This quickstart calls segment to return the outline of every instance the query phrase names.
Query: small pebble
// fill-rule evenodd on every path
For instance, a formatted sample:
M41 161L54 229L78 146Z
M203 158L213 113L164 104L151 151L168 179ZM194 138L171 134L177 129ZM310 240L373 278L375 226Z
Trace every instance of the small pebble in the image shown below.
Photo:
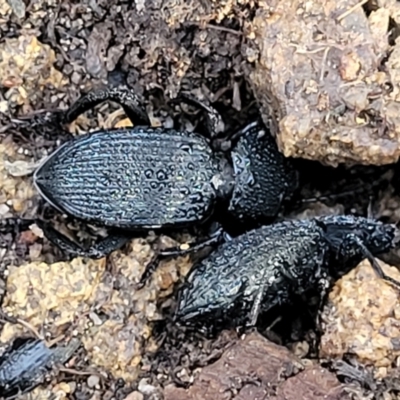
M94 388L98 386L100 382L100 380L99 376L95 375L90 375L87 380L87 383L90 388Z
M147 383L146 379L142 379L139 383L138 387L139 391L145 395L149 396L156 392L157 391L156 387Z
M78 85L80 83L81 79L81 75L75 71L74 71L71 77L71 81L75 84Z
M131 393L123 400L144 400L144 395L137 391L135 391Z
M92 321L94 325L98 326L102 325L103 322L99 316L95 313L94 312L90 312L89 316Z
M10 208L5 204L0 204L0 216L3 216L9 212Z
M309 344L305 341L301 342L298 342L294 344L292 350L295 355L300 358L303 358L308 354L309 350Z

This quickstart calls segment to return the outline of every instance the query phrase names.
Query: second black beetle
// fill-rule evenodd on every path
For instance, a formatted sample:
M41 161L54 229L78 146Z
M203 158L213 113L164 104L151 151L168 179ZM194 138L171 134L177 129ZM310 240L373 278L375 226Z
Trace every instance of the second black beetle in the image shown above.
M318 217L306 220L285 221L253 230L222 244L206 258L194 266L180 292L176 317L183 321L192 321L201 317L224 318L231 310L240 313L234 316L240 323L246 318L249 326L255 326L260 311L266 312L275 306L287 304L292 305L309 291L316 291L322 302L333 283L352 269L363 259L368 259L378 276L400 288L400 283L385 274L374 256L387 252L399 244L399 232L396 226L365 218L348 215Z
M120 247L132 237L130 231L164 228L178 228L204 222L212 215L218 205L222 205L232 217L240 223L259 223L262 219L276 216L283 199L289 197L296 186L296 175L290 163L279 151L274 140L259 123L250 124L231 138L232 146L227 153L214 151L209 140L200 134L170 129L150 127L150 121L131 91L111 89L89 93L76 102L64 115L63 122L70 123L81 113L106 100L113 100L122 105L125 111L135 125L133 128L102 130L75 138L67 142L47 158L34 174L34 183L41 194L50 204L63 213L100 226L105 226L113 230L107 238L86 250L58 232L50 226L38 221L45 234L50 240L69 254L99 258ZM217 114L209 107L203 106L209 113L210 139L215 139L223 130L223 123Z
M74 338L65 346L57 346L50 348L42 340L31 338L16 338L11 345L0 357L0 395L2 399L7 398L20 398L19 395L31 390L44 381L46 376L52 369L55 365L64 363L69 360L80 345L80 342Z

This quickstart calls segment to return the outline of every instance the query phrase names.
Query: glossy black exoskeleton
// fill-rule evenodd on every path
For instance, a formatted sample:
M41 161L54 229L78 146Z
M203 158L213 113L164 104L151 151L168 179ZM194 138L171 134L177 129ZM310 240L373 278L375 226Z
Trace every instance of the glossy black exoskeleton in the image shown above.
M0 394L1 398L5 398L26 392L31 390L43 381L47 373L49 373L56 364L63 364L69 359L80 345L79 341L75 339L65 346L57 346L53 348L49 348L44 341L33 338L16 338L12 344L0 357Z
M233 309L246 319L249 312L248 325L255 326L260 311L266 312L275 306L292 303L311 290L318 292L322 302L327 292L334 282L353 268L364 258L368 258L377 275L400 288L400 283L385 275L375 258L376 255L387 252L397 245L398 231L394 225L384 224L375 220L353 216L327 216L304 220L285 221L253 230L222 244L206 258L193 267L180 291L176 316L181 321L193 321L201 317L221 318Z
M102 130L77 137L65 143L46 159L34 174L34 183L43 198L59 211L92 224L108 227L112 231L108 237L86 250L41 221L36 221L50 240L70 255L100 258L120 247L132 238L132 232L151 229L188 227L208 220L220 204L237 223L260 225L261 221L276 215L284 198L290 197L296 186L297 176L290 163L279 151L274 139L259 122L255 122L229 137L230 147L228 151L215 151L211 142L224 131L224 124L214 109L190 99L207 110L211 141L197 133L172 129L150 127L150 121L133 93L128 90L111 89L102 91L92 92L78 100L63 116L63 123L69 123L85 111L106 100L112 100L120 103L135 126L131 128ZM221 239L220 231L205 244L217 242Z

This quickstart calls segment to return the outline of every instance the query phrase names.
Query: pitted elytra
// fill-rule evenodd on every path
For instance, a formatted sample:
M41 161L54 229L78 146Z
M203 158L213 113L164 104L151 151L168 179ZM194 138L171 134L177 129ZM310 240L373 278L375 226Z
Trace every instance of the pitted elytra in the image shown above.
M42 382L56 364L62 364L69 360L80 345L79 340L74 338L65 346L57 346L53 348L49 348L44 341L33 338L16 338L11 345L0 357L0 396L3 398L15 398L22 394L31 390Z
M387 252L398 243L398 231L396 226L365 218L352 216L327 216L304 220L287 221L253 230L222 244L206 258L192 268L180 292L176 317L184 321L194 320L201 316L223 316L231 309L239 310L242 318L246 319L249 312L249 326L255 325L260 311L267 311L275 306L290 303L310 290L317 290L323 302L326 293L335 281L357 265L362 259L367 258L378 275L400 288L400 283L385 275L375 258L378 254Z
M90 223L108 227L113 230L107 238L88 249L84 248L55 230L51 225L35 220L49 239L67 253L74 256L102 257L121 246L133 237L132 232L150 229L177 228L199 224L214 216L215 209L220 206L239 223L259 224L264 219L274 217L278 212L283 199L291 196L297 184L297 176L290 162L279 152L274 139L259 122L254 122L229 137L230 150L213 150L212 141L223 133L224 125L218 113L210 107L191 99L189 100L207 111L210 140L198 133L162 128L152 128L145 112L140 106L135 95L129 90L110 89L90 93L77 101L63 116L63 123L70 123L81 113L106 100L111 100L120 103L135 126L131 128L102 130L77 137L65 143L46 159L34 174L34 182L39 192L53 207L66 214ZM220 240L220 235L216 235L206 243L213 243Z
M65 144L47 159L37 170L34 176L34 182L42 196L51 204L60 211L86 221L112 227L132 229L138 228L142 229L185 226L208 218L218 197L222 197L232 183L233 177L228 165L223 165L213 154L205 139L197 134L157 128L147 128L135 127L131 129L119 129L85 135Z

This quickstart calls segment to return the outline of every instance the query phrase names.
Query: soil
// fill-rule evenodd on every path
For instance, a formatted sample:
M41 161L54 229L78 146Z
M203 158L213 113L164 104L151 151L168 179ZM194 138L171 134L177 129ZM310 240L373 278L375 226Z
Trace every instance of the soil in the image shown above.
M153 245L159 241L165 246L187 241L204 232L186 231L170 236L149 233L102 260L68 259L44 238L39 228L32 224L31 229L0 236L0 291L2 307L0 342L5 348L15 337L37 335L49 341L78 338L83 344L67 365L58 368L39 386L21 399L177 399L328 398L362 398L397 399L400 388L396 378L399 373L398 321L400 317L394 289L377 280L363 263L334 287L323 314L324 334L321 341L314 324L304 317L304 310L281 310L255 332L245 335L235 331L195 331L175 324L172 319L176 290L195 260L189 257L163 262L148 284L139 291L136 286L146 264L154 254ZM272 118L267 96L281 93L282 82L261 79L269 68L262 58L260 22L267 11L264 1L199 0L76 1L72 2L0 0L0 217L44 218L85 244L107 232L100 227L90 227L58 214L41 200L32 183L31 173L40 161L70 136L97 129L131 125L120 107L110 103L103 104L86 113L66 128L53 124L52 112L64 110L83 93L97 87L127 85L141 96L153 126L176 126L205 131L202 114L192 108L169 104L181 91L210 102L222 115L229 132L260 116L268 123ZM385 162L377 161L381 150L369 155L358 150L369 146L340 145L332 152L324 141L313 140L315 161L300 159L312 157L301 151L291 128L282 135L273 130L282 151L298 158L294 161L300 173L299 189L292 201L286 204L278 218L303 218L318 215L353 213L396 223L400 220L399 174L397 165L380 165L396 162L396 152L391 152ZM386 9L390 17L390 30L394 41L400 13L395 1L361 2L356 12L363 25L373 12ZM277 104L271 111L288 111L290 96L276 96ZM343 79L352 78L354 59L351 53L343 62L349 68L341 71ZM389 265L399 266L399 254L395 250L384 258ZM373 165L328 167L315 160L334 165L343 161ZM311 91L300 105L309 107L314 95ZM371 307L377 292L382 293L382 303ZM398 139L385 131L391 142L399 148ZM374 126L370 129L373 138L380 134ZM355 115L349 107L345 118ZM353 101L351 90L343 94ZM316 115L324 114L313 104ZM293 23L293 30L304 29ZM277 26L288 21L275 20ZM373 39L380 41L375 29ZM364 54L371 50L367 42Z

